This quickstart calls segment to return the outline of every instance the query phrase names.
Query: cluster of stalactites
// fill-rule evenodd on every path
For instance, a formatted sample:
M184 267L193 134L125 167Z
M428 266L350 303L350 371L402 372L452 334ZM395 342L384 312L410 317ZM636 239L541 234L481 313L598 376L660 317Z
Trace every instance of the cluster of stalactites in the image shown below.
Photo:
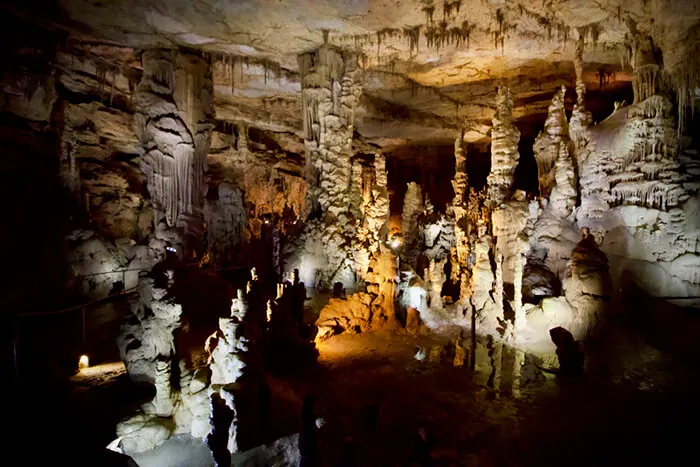
M513 182L515 169L519 159L518 145L520 137L520 133L513 123L513 102L510 89L503 86L498 89L496 100L496 112L492 122L491 138L492 142L491 149L492 156L491 165L491 171L487 179L489 204L493 207L500 205L508 199Z
M648 64L639 66L635 70L635 74L632 81L634 97L634 102L639 103L656 94L657 86L658 88L659 66L656 64Z
M136 128L144 153L140 167L146 176L148 190L155 207L163 216L168 226L183 225L188 228L192 226L192 218L200 218L205 190L204 175L213 125L214 111L212 103L213 89L210 63L194 54L159 49L146 51L142 54L143 76L136 90Z
M568 125L565 112L564 99L566 89L563 85L561 88L554 96L548 110L548 116L545 122L545 126L544 131L540 133L536 139L533 148L538 168L538 176L540 196L543 198L549 198L551 192L556 182L555 177L555 164L561 155L562 147L568 152L567 146L569 140L568 131Z

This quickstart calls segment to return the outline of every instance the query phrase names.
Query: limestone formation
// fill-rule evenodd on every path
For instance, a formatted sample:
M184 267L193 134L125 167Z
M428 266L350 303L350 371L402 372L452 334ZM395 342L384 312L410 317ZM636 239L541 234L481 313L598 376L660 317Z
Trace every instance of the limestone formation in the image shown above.
M567 184L574 181L564 178L569 175L565 168L559 170L558 163L560 159L568 160L568 152L569 130L564 105L564 97L566 89L563 85L560 90L556 93L549 108L544 130L538 135L533 148L537 162L540 197L544 199L549 199L551 192L557 181L557 170L563 171L559 177L567 179Z
M498 206L509 198L515 170L520 156L518 149L518 144L520 137L520 132L513 124L513 102L510 88L500 86L496 98L496 112L493 119L493 126L491 130L491 170L487 179L488 187L488 200L492 207Z
M607 304L610 300L612 293L612 282L609 272L608 258L598 247L595 240L588 229L584 227L582 239L572 253L567 276L563 283L564 294L567 300L577 312L575 321L566 328L578 339L590 336L598 331L606 318Z
M512 199L494 210L491 217L492 221L493 235L496 241L495 249L496 253L504 256L503 277L504 282L510 283L513 282L513 273L517 256L517 236L525 229L529 214L526 202L515 199Z
M582 159L586 156L581 153L590 140L588 133L588 128L592 122L592 115L585 107L585 99L586 87L583 75L583 53L584 49L585 35L583 31L579 30L576 45L574 59L574 66L576 77L576 90L577 98L569 124L569 135L574 144L576 151L574 154L578 159Z
M222 184L218 187L216 199L207 198L204 207L204 217L207 228L207 237L208 249L214 256L214 260L219 263L232 260L235 253L235 247L242 245L246 239L245 233L248 225L248 221L243 203L243 199L240 190L229 184Z
M307 199L307 211L311 216L300 243L304 249L303 257L293 259L292 266L300 269L304 282L325 287L339 281L347 286L354 285L357 273L362 269L355 257L357 234L363 220L355 218L362 211L351 205L354 196L352 187L358 187L358 182L352 182L353 175L351 159L355 111L361 91L356 55L326 44L315 50L298 56L302 85L302 109L305 146L306 176L308 186Z
M496 324L496 319L494 307L494 302L491 295L493 289L494 275L491 265L490 254L492 241L491 236L486 233L486 228L482 225L479 230L480 235L475 245L476 261L472 270L471 287L471 304L473 305L476 316L477 326L487 329L495 329Z
M136 89L135 97L137 112L135 119L136 130L144 151L141 168L146 175L147 185L156 213L155 223L157 228L162 218L166 228L181 228L186 235L201 236L202 209L206 189L204 178L214 111L212 106L213 92L210 63L196 54L150 48L143 53L142 58L144 74Z
M494 298L497 316L501 320L505 320L504 304L504 300L503 298L504 294L503 273L503 256L497 253L496 258L495 287L494 294Z
M525 328L527 324L525 312L523 306L523 281L524 267L526 262L528 247L527 237L519 235L516 240L516 253L514 263L514 307L514 327L516 332L520 331Z
M169 360L175 352L174 339L174 332L181 326L180 317L182 313L182 307L169 296L167 289L155 285L153 278L143 278L139 281L137 297L132 300L130 313L127 322L123 325L118 341L121 357L132 380L156 383L156 375L158 366L160 361L162 377L163 362Z
M401 230L403 236L402 255L405 259L412 267L416 267L416 262L421 249L419 232L418 227L418 219L423 214L424 208L423 197L421 187L415 182L409 183L404 197Z

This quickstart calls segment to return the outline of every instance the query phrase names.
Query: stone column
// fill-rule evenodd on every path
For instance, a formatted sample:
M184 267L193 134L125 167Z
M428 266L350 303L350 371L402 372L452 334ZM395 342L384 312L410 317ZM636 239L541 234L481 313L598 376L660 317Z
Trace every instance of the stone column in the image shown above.
M323 250L312 261L316 266L311 277L306 277L305 281L315 283L322 281L328 286L347 277L348 270L356 274L359 268L356 262L353 249L361 222L354 218L351 200L353 139L355 110L361 93L360 74L356 55L325 43L316 50L299 55L298 59L302 85L302 107L305 148L306 175L308 187L306 209L311 219L307 224L303 236L307 245L320 242ZM312 244L306 251L317 250Z
M514 327L516 332L522 330L526 327L527 323L522 301L522 285L524 268L526 261L526 256L529 245L527 240L525 237L519 236L517 240L516 255L516 260L514 263L514 311L515 315L514 322Z
M488 204L491 209L500 205L508 199L513 182L515 169L519 160L518 145L520 137L520 133L513 123L513 102L510 89L503 86L498 89L496 100L496 112L492 122L491 137L492 141L491 148L492 157L490 174L487 178L488 188Z
M560 156L560 149L563 145L568 155L568 149L566 149L569 140L568 131L568 124L565 112L564 99L566 89L563 85L561 88L554 96L548 110L548 116L545 122L544 131L540 133L536 139L533 148L538 168L538 174L540 197L542 199L548 199L552 190L556 183L555 178L555 165Z
M157 359L155 366L155 382L156 394L153 400L153 404L157 415L161 417L168 417L172 415L173 409L173 405L171 397L171 366L169 360L161 359Z
M402 231L403 237L402 256L411 266L415 268L417 259L420 253L418 219L422 215L424 210L423 197L421 187L415 182L408 183L403 203L402 220Z
M503 292L504 294L503 273L503 255L497 253L496 257L495 294L495 300L496 308L498 315L499 319L505 319L504 311Z
M455 195L452 204L451 208L454 214L455 248L455 260L452 265L452 276L453 280L459 280L465 275L464 282L468 282L468 259L471 250L468 235L468 221L466 205L466 196L468 184L468 179L466 169L466 156L463 147L463 132L455 141L455 177L452 183ZM460 300L466 300L468 296L463 283L460 292Z

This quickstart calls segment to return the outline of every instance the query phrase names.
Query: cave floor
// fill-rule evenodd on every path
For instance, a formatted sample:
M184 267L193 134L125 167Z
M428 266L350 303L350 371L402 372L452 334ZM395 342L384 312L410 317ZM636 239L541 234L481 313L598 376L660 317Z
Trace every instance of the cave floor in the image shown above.
M692 440L698 433L695 422L700 414L697 398L698 369L691 362L675 363L628 332L618 331L614 338L590 350L586 381L562 385L553 375L544 373L535 366L535 358L527 354L514 377L515 351L506 347L501 350L501 358L495 358L485 341L478 339L474 370L469 366L455 368L450 359L418 361L414 356L419 346L428 349L448 345L457 332L412 337L401 330L338 335L320 344L318 366L299 378L271 379L274 399L289 401L288 408L298 408L300 399L308 392L318 395L318 415L326 421L320 432L320 449L326 465L335 465L344 439L351 436L357 447L357 466L396 466L411 465L418 428L425 427L433 439L432 456L436 465L509 465L636 465L665 464L691 450ZM367 420L371 405L379 407L378 423L373 425ZM278 423L289 424L293 417L290 412L286 420L278 419ZM501 368L494 369L493 361L502 361ZM278 407L277 415L285 411Z
M450 349L457 330L411 336L401 329L388 329L357 334L340 334L318 345L318 363L302 370L267 376L273 396L268 441L297 432L300 401L307 392L318 396L318 415L326 421L319 433L322 465L336 465L344 438L352 437L357 447L357 466L410 466L419 427L425 427L433 440L431 454L437 466L624 465L667 465L692 453L698 433L700 369L697 364L699 354L700 312L661 309L645 314L635 307L636 325L631 329L629 314L611 322L604 339L586 346L586 380L562 386L554 376L536 369L534 356L526 355L518 369L514 350L503 346L500 358L483 338L467 350L475 355L473 366L454 367L451 357L431 358L431 349ZM42 454L68 460L103 448L111 439L116 422L148 395L137 394L120 364L106 364L78 374L62 387L37 385L12 402L11 414L22 414L15 434L32 446L47 435ZM378 422L372 425L368 416L371 406L378 407ZM180 465L201 465L178 454ZM427 350L422 362L413 357L419 348ZM181 452L196 451L188 445Z

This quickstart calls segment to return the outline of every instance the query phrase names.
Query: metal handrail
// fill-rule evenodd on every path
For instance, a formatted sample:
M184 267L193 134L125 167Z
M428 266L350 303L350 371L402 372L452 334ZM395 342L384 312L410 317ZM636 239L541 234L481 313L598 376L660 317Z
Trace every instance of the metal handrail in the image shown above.
M106 302L115 298L127 296L136 293L136 287L113 294L79 305L59 310L38 312L25 312L16 314L13 343L13 357L16 383L19 384L19 367L18 363L19 345L19 332L20 318L56 315L63 314L79 310L81 310L82 315L81 319L82 323L82 337L83 351L86 351L86 316L85 311L87 307ZM107 272L90 274L82 276L77 276L72 279L119 273L123 273L131 271L146 271L153 268L136 268ZM213 272L230 270L247 269L245 266L237 266L233 267L205 269ZM180 267L198 265L201 263L188 263L177 265Z

